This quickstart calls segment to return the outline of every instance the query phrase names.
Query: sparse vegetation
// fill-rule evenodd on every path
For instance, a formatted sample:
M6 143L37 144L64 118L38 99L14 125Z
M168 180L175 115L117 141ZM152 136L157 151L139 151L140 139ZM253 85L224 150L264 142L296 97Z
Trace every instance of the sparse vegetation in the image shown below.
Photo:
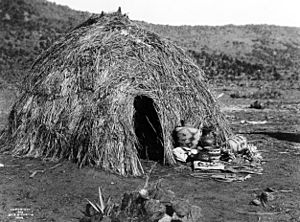
M251 92L247 91L238 91L234 92L231 94L230 95L231 98L242 98L247 99L245 98L252 99L277 99L281 98L282 94L281 90L272 88L268 88L266 89L261 89L254 91Z
M60 35L83 21L89 17L89 13L76 11L72 10L67 7L61 6L42 0L16 0L12 1L8 0L2 0L0 3L0 25L1 29L0 34L0 77L4 82L6 84L12 84L18 87L18 84L27 73L33 62L42 51L49 47L52 42L57 39Z

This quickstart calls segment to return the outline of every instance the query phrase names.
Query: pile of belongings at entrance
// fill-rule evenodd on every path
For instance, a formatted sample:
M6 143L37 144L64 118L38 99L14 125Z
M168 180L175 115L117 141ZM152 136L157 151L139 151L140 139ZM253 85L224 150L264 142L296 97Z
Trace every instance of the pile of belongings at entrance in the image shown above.
M223 142L218 139L218 130L212 125L202 125L200 130L199 129L183 125L175 128L174 133L175 147L173 150L173 154L176 160L180 163L182 163L192 167L194 171L192 176L204 179L212 179L224 182L243 181L251 177L252 174L262 174L263 169L262 166L262 157L255 145L249 143L245 137L241 135L232 135Z
M177 196L173 192L164 188L161 184L161 180L148 184L149 177L148 176L144 187L133 192L125 193L120 204L112 203L111 198L105 199L102 195L101 189L99 187L99 201L93 202L89 200L84 212L84 217L80 219L80 222L158 222L170 222L174 221L181 222L198 222L202 220L201 208L191 204L186 200L175 197Z

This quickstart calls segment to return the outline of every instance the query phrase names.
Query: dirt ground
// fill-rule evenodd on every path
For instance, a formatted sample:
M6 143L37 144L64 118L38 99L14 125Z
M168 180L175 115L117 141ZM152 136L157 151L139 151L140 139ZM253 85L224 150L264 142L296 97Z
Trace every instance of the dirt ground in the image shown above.
M180 197L188 199L191 203L202 207L203 221L300 221L300 89L293 89L285 90L282 98L265 100L268 105L265 109L252 109L248 108L253 99L232 99L229 95L234 90L246 91L243 87L239 88L222 87L217 89L218 93L223 92L224 96L220 98L222 109L230 121L235 132L244 134L261 151L265 161L263 166L264 170L262 175L254 175L249 179L243 182L224 183L212 180L195 178L191 176L189 171L183 171L165 166L157 166L151 175L151 180L163 179L163 185L174 192ZM0 221L76 221L80 218L87 202L86 198L90 200L97 200L98 196L97 189L101 187L106 197L111 196L115 202L119 202L124 192L139 189L143 184L146 178L125 178L105 172L87 167L79 170L76 164L67 161L59 163L46 162L36 159L21 159L1 154L0 161L5 166L0 168ZM266 206L256 206L249 204L252 200L267 188L274 189L275 200L267 202ZM1 94L0 103L1 112L0 126L3 127L7 117L8 110L12 103L8 98L12 98L8 92ZM12 214L16 208L23 208L23 212L29 215L23 219L18 219ZM36 170L43 170L32 177L29 176ZM267 121L262 124L253 124L253 121ZM146 171L152 163L145 163Z

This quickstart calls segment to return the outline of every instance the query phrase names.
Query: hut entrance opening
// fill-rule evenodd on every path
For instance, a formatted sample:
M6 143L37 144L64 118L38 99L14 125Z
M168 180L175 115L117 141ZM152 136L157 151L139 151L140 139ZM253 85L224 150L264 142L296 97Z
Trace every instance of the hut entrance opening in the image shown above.
M137 137L138 141L137 148L139 155L141 159L152 160L159 162L163 162L164 158L164 150L163 143L162 128L156 111L154 106L155 106L154 102L151 98L144 96L137 96L134 100L134 106L135 110L134 119L134 123L135 133Z

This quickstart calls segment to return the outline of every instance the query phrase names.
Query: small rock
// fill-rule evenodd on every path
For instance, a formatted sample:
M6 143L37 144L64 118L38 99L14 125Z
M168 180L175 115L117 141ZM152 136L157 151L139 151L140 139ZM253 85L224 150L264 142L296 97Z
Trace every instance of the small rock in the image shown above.
M274 195L269 192L262 192L260 196L260 198L262 202L266 202L271 201L275 199Z
M187 217L181 217L183 216L179 217L175 212L172 217L172 218L171 222L188 222L186 218Z
M3 20L7 20L7 21L11 20L11 17L7 12L3 18Z
M147 189L144 188L140 190L139 193L141 197L145 199L149 199L149 193Z
M260 206L261 205L261 201L257 199L253 199L255 200L252 200L250 204L257 206Z
M179 217L183 217L189 214L190 212L190 207L191 207L189 203L187 201L175 200L177 201L172 201L171 203L173 208L175 212Z
M164 204L163 204L158 200L151 199L146 201L144 207L146 211L146 212L149 216L154 214L159 213L162 215L164 215L166 212L166 208Z
M257 101L253 102L251 105L250 103L250 108L259 109L264 109L264 107L263 103L259 102L260 101Z
M164 214L164 216L157 222L171 222L172 221L172 217L166 214Z
M268 199L269 201L273 201L275 198L275 196L273 194L269 193L268 194Z

